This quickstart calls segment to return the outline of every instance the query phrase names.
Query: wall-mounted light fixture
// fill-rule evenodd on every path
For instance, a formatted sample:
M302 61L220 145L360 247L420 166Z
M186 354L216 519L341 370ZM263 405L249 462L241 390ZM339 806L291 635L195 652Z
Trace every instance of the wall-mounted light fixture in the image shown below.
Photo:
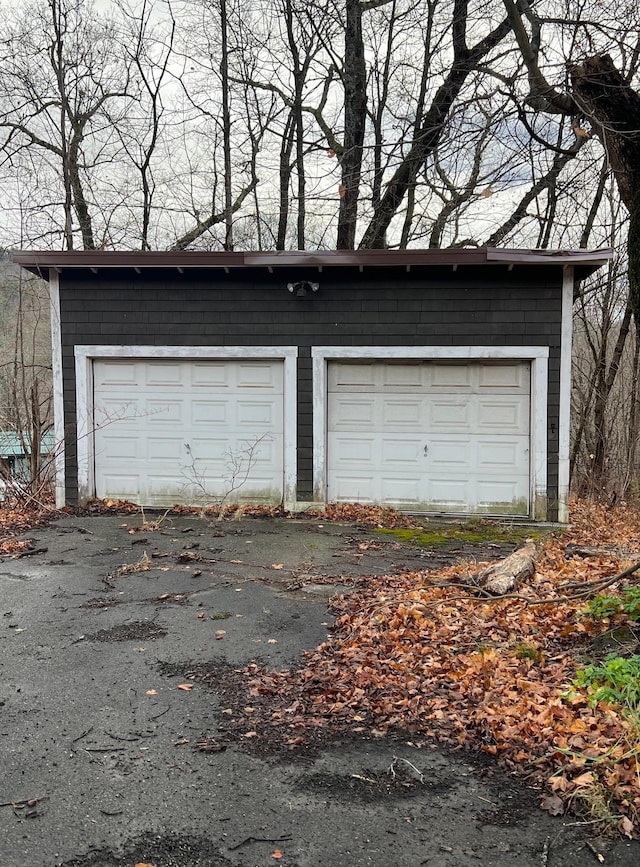
M289 283L287 285L288 291L296 297L304 297L311 293L316 293L320 287L318 282L300 281L299 282Z

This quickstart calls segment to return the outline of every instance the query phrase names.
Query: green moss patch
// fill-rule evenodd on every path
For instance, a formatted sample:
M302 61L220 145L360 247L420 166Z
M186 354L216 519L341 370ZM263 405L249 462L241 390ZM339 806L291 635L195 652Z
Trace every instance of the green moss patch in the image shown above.
M504 544L524 542L526 538L538 538L550 531L520 525L502 524L486 520L474 519L461 523L441 523L430 526L407 529L376 529L377 533L390 536L406 543L428 548L444 547L457 543L477 544L500 543Z

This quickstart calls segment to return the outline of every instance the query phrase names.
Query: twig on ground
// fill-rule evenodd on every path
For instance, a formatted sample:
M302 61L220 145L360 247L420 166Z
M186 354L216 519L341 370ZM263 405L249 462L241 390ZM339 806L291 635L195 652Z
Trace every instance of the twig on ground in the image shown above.
M114 739L120 741L131 742L135 742L141 739L139 736L130 737L126 736L120 736L113 733L105 729L105 734Z
M27 807L35 807L40 802L47 800L48 796L42 796L33 798L15 801L4 802L0 803L0 808L5 807L10 807L14 809L21 809Z
M48 552L48 547L42 547L40 548L34 548L21 551L11 555L12 559L18 559Z
M596 859L600 863L604 863L604 856L596 850L594 846L588 841L586 841L585 845L592 853Z
M249 836L233 846L228 847L229 851L234 851L245 845L255 842L263 842L276 843L288 841L292 839L292 834L286 834L279 837L274 838L254 836Z
M119 751L123 751L126 749L123 747L119 747L110 746L106 747L86 747L82 748L87 752L108 753Z
M545 840L542 851L541 856L541 861L542 867L547 867L548 863L549 854L550 846L550 837L548 836Z
M75 743L87 736L87 735L93 731L94 726L91 726L91 727L84 731L78 736L71 741L71 743Z
M165 714L170 710L170 706L167 706L165 709L158 714L150 717L151 720L156 720L158 719Z
M583 589L585 593L599 591L627 577L640 569L640 560L610 578L600 579L596 581L583 583L577 582L567 582L566 584L560 585L559 589L563 590L570 589Z
M420 783L424 783L424 775L414 764L405 758L394 756L387 772L389 774L395 779L396 774L395 767L397 763L402 762L413 771Z

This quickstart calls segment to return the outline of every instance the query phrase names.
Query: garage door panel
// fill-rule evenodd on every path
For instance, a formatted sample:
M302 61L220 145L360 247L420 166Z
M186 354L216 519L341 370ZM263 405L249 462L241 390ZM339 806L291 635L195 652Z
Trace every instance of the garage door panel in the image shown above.
M482 439L476 443L476 457L475 462L481 474L488 471L497 472L513 475L521 475L523 466L528 465L528 439L512 439L502 438L500 439Z
M181 423L183 418L184 406L183 401L149 400L144 401L144 412L149 425L163 425L168 422L177 423Z
M102 454L106 460L122 460L137 459L141 457L139 440L134 437L117 436L109 439L105 442Z
M357 434L351 436L335 435L330 436L329 448L335 456L336 462L336 466L339 468L341 464L347 466L354 464L361 463L369 465L374 461L376 452L377 442L375 438L371 437L367 438Z
M336 405L340 407L335 426L335 430L362 430L373 429L376 425L377 405L374 397L368 398L364 397L351 398L339 394L336 398Z
M337 502L349 502L356 501L362 503L370 503L379 502L379 499L376 488L376 480L370 475L360 475L356 474L342 475L338 473L335 477L335 493L332 499Z
M383 390L390 388L411 389L415 390L423 387L423 367L420 365L412 365L390 364L381 368L381 372L378 378Z
M512 365L504 364L496 364L492 365L486 364L478 368L478 384L480 389L501 390L525 390L528 394L530 375L529 366L521 364Z
M114 399L112 400L102 400L94 406L94 417L96 424L107 424L112 421L117 421L123 423L130 421L135 421L138 413L135 401Z
M184 444L182 438L154 437L149 436L146 440L147 448L147 459L152 462L165 461L169 460L177 462L179 465L184 459Z
M456 365L436 364L429 366L430 380L430 386L434 389L443 389L459 391L471 391L473 379L473 371L471 365Z
M466 479L457 479L448 477L443 479L434 478L430 481L428 501L438 510L449 511L463 512L468 510L471 502L469 487L469 481Z
M230 447L231 443L230 439L226 436L222 437L218 436L197 437L191 436L185 446L185 451L190 452L192 457L197 461L221 460Z
M528 363L504 364L481 363L451 364L446 363L394 364L379 362L365 365L330 363L328 371L327 499L354 500L382 503L407 508L465 512L480 511L498 514L529 514L530 368ZM369 382L370 394L362 394L362 381Z
M400 502L410 505L419 505L421 500L421 491L419 482L414 475L406 475L403 477L400 475L383 475L380 480L380 488L381 494L375 499L385 505L389 505Z
M137 385L139 376L141 372L136 364L127 362L113 362L107 367L100 367L98 370L94 369L94 381L96 385Z
M409 426L411 430L422 425L422 402L413 397L409 400L384 397L382 401L381 411L382 423L386 429L396 429Z
M162 363L156 363L152 364L146 364L144 368L145 376L144 381L147 386L165 386L182 388L185 384L183 381L184 372L183 365L176 363L172 364Z
M104 477L106 486L110 492L109 496L115 499L130 499L136 496L140 488L140 477L134 473L119 473L107 473Z
M391 436L386 436L380 438L379 447L379 452L384 466L399 468L402 467L406 472L406 467L409 463L415 472L424 450L423 441L421 437L408 438L410 437L395 438Z
M257 433L273 427L276 415L283 413L281 404L277 405L270 401L262 401L238 400L236 403L236 415L238 427L246 428L250 428Z
M126 365L126 377L122 377L121 364L116 361L94 361L94 400L95 418L106 422L94 432L95 477L96 495L100 497L125 497L146 505L165 505L197 499L213 501L227 496L234 483L231 477L234 473L243 482L231 498L254 500L265 498L278 503L282 498L284 466L283 395L283 362L275 361L242 363L235 360L206 363L182 360L174 362L141 361Z
M440 439L433 437L428 440L426 457L428 463L424 469L430 475L436 472L441 472L445 467L448 472L456 471L467 472L470 465L470 452L471 446L470 442L464 439L454 440L450 438Z
M190 410L190 418L191 424L195 426L204 425L227 425L229 416L229 404L225 401L210 401L192 401L189 406Z
M211 362L213 363L193 363L190 370L190 381L192 386L213 389L226 389L230 387L229 379L230 375L230 371L227 365L220 363Z
M472 406L468 401L455 397L448 399L437 397L429 401L430 411L430 427L435 430L447 430L451 432L470 432L472 424Z
M498 433L516 433L527 434L529 429L530 404L528 395L519 397L505 395L503 396L487 398L479 397L477 402L476 425L478 431L485 433L494 430Z
M149 495L158 500L173 496L178 492L183 496L185 492L185 479L181 474L163 473L155 474L152 471L145 476L144 482Z
M511 505L511 513L520 514L520 509L524 508L525 502L523 491L524 486L528 479L522 478L517 480L505 481L481 479L477 483L477 500L479 510L494 512L498 503L509 513L508 506Z
M236 383L238 387L259 388L264 388L281 390L282 386L282 370L269 364L249 363L239 364L237 368Z
M345 363L338 365L331 365L328 372L328 382L330 390L336 390L342 388L350 389L354 387L374 388L376 381L376 366L372 364L354 364Z

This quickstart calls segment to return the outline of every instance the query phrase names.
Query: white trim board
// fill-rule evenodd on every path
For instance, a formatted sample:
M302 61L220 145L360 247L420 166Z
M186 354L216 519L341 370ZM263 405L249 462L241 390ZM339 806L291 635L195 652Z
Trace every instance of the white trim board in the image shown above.
M77 439L78 484L79 503L83 503L95 495L93 440L93 360L98 359L129 359L240 360L262 359L282 360L284 367L284 456L284 504L288 509L296 500L297 469L296 464L297 442L297 364L298 348L293 346L139 346L103 345L76 345L75 352Z
M56 508L62 508L65 504L65 433L63 379L62 348L60 307L59 272L51 271L49 279L50 319L52 368L53 400L54 424L54 440L55 500Z
M531 425L530 488L531 518L546 519L545 501L547 490L547 409L549 348L545 346L424 346L408 347L386 346L347 347L341 346L320 346L312 348L313 390L313 484L314 500L326 502L327 369L328 361L365 360L393 360L456 361L511 360L531 363Z
M558 444L558 522L567 523L569 519L568 503L570 480L570 429L573 317L574 271L573 266L563 266L561 322L561 343L560 366Z

